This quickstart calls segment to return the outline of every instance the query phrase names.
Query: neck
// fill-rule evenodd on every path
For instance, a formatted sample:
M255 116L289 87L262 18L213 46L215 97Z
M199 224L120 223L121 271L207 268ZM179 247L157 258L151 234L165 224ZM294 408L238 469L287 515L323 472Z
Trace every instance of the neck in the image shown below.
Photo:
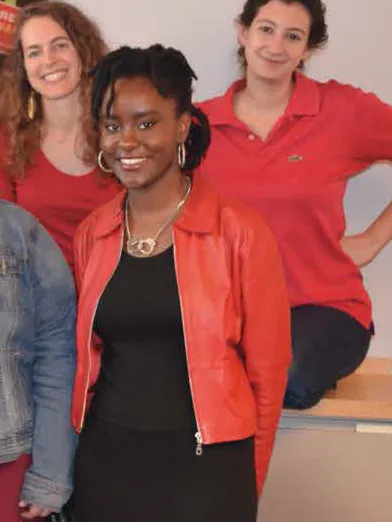
M134 221L155 219L154 217L167 214L167 212L175 209L180 200L184 197L187 185L186 177L182 174L180 170L176 169L166 175L158 181L142 189L128 190L129 209Z
M289 102L293 88L293 80L291 76L286 79L277 81L264 79L251 74L250 72L247 72L246 79L246 86L241 95L253 106L259 111L266 112L274 112L286 107Z
M43 102L43 109L44 115L43 126L45 134L52 133L68 135L76 133L79 127L80 110L79 91L77 90L66 98L52 100L44 99Z

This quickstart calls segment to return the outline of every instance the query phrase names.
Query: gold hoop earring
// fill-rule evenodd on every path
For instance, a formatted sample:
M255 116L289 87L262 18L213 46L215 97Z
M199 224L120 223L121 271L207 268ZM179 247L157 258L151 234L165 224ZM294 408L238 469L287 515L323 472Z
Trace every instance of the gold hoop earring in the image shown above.
M183 169L185 165L186 161L186 151L185 146L183 142L179 142L177 148L177 154L178 164L181 170L182 169Z
M111 169L104 165L103 158L103 151L101 150L98 155L97 162L99 166L102 171L107 173L111 173L113 172Z
M36 103L36 99L33 91L31 91L28 98L27 105L27 115L30 121L34 120L36 112L37 105Z

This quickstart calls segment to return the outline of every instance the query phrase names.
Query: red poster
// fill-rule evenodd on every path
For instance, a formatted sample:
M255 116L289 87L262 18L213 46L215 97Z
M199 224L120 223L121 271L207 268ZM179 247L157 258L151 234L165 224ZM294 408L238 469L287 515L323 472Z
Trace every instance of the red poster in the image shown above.
M10 4L0 2L0 52L8 52L12 49L14 40L14 36L19 8Z

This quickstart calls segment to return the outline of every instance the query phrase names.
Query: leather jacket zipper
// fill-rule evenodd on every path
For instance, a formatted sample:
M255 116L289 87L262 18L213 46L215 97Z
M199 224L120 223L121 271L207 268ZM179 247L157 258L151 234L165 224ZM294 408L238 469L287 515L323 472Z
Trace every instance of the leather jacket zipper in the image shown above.
M196 450L195 452L196 456L202 456L203 450L202 443L202 439L201 434L199 431L195 433L196 443Z

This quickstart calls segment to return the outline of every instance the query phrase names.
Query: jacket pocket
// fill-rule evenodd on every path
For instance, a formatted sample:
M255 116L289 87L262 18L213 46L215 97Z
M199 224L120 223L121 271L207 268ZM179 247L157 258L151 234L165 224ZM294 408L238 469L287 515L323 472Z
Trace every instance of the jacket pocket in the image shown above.
M0 247L0 437L15 436L30 420L30 409L27 397L28 384L26 370L22 353L14 348L15 335L20 327L20 319L21 315L20 304L21 279L22 269L21 262L11 249Z
M19 352L13 350L0 355L0 372L1 376L0 381L0 438L12 437L19 434L31 421L31 410L28 398L28 383L26 370L23 363L22 356Z
M6 277L19 274L21 273L21 269L19 259L13 254L11 250L7 249L0 249L0 277L6 278Z
M0 351L7 351L18 326L20 314L19 303L21 268L21 264L18 258L9 250L4 248L0 250L0 340Z

